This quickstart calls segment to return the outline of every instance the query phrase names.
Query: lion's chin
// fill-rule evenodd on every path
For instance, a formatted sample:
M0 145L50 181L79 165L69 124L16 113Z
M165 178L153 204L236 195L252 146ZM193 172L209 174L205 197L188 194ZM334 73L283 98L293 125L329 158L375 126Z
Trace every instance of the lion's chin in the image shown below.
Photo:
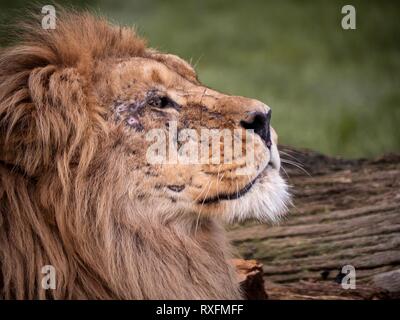
M291 200L288 190L288 186L284 179L280 175L278 170L271 168L262 177L258 178L252 186L243 196L238 199L227 201L225 201L226 214L224 215L229 223L240 222L247 220L256 220L263 223L277 223L287 213Z

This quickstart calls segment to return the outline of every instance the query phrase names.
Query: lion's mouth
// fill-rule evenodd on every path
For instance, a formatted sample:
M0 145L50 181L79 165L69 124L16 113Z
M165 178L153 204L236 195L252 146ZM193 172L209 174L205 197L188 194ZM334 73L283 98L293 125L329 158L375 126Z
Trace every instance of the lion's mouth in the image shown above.
M238 191L233 193L227 193L219 194L215 196L207 198L203 200L199 200L198 203L203 205L206 204L210 204L217 203L221 201L228 200L228 201L237 199L243 196L251 190L254 185L260 177L264 176L267 170L272 167L269 163L253 180Z
M215 196L207 198L201 201L198 202L201 204L210 204L219 202L225 200L232 200L240 198L250 190L258 178L259 177L257 177L243 188L237 192L228 194L219 194Z

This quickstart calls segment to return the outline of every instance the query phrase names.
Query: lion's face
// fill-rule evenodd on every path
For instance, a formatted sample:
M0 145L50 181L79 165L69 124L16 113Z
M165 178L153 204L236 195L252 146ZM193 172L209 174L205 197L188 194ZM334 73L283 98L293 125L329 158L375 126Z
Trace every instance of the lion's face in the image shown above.
M270 125L271 110L268 106L257 100L220 93L201 84L191 66L176 56L150 52L148 57L136 57L111 63L105 67L106 75L97 87L97 93L108 109L108 119L111 130L123 140L123 147L113 150L126 165L130 183L128 192L136 207L149 210L151 214L160 215L182 214L191 216L216 215L231 221L253 218L261 220L274 220L284 213L288 200L287 185L280 176L280 159L277 147L277 135Z

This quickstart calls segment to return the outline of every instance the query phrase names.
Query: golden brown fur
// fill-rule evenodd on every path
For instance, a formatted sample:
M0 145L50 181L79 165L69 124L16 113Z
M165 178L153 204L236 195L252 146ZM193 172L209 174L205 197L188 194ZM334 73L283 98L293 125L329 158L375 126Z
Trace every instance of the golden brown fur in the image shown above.
M189 65L175 56L161 54L146 48L145 43L129 29L111 26L105 21L87 14L63 13L58 15L56 30L42 30L37 19L23 27L18 44L0 53L0 297L6 299L66 298L79 299L184 299L232 299L240 297L233 270L226 261L230 256L224 234L211 212L221 215L228 210L227 204L205 206L202 214L194 207L184 206L180 198L165 192L167 180L172 185L182 184L186 188L183 195L192 201L203 194L207 181L210 194L219 189L201 167L163 167L153 168L144 162L145 141L140 134L115 121L113 105L118 102L141 98L146 86L161 85L183 105L179 121L191 121L195 127L199 101L208 108L197 125L210 126L211 122L222 123L215 114L218 110L227 119L236 117L233 107L258 108L258 102L246 98L226 96L211 90L206 94ZM52 265L56 269L56 290L44 290L41 285L43 265ZM177 117L174 112L162 116L144 115L142 124L146 129L164 123L166 119ZM232 180L223 180L219 186L229 191L232 186ZM179 98L178 90L194 94L191 98ZM144 66L155 68L148 76L140 69ZM258 160L266 160L260 142ZM235 187L246 182L237 178ZM272 172L269 180L278 179Z

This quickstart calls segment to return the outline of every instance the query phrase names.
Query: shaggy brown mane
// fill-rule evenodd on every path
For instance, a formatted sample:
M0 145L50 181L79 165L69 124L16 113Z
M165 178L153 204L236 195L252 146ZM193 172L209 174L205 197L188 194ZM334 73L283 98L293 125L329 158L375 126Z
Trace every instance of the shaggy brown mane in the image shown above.
M110 26L105 20L88 14L58 12L56 30L42 30L39 19L33 19L19 30L19 39L16 45L0 52L0 298L10 299L77 298L127 299L150 298L240 298L233 272L226 263L228 252L220 228L210 220L204 219L199 224L195 239L180 227L170 224L150 223L143 217L127 221L124 212L127 206L125 198L127 168L120 164L120 159L109 155L107 151L118 147L118 136L112 137L106 126L106 108L97 101L92 89L101 75L95 72L98 61L149 55L144 41L127 28ZM43 290L41 284L43 276L41 270L44 265L53 265L56 271L57 290ZM210 262L216 267L209 271Z

